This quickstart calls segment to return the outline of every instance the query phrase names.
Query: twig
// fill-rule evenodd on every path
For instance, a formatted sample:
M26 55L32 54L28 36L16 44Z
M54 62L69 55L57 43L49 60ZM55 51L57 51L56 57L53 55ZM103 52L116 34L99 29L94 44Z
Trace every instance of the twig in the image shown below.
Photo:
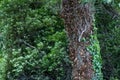
M24 43L26 45L34 49L38 49L25 41L21 39L19 39L19 41Z

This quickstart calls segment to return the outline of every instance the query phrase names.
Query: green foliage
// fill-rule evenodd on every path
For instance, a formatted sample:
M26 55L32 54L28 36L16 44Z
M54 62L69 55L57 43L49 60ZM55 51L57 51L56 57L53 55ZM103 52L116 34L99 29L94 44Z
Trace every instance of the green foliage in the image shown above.
M98 29L98 40L100 41L101 53L103 61L103 66L102 70L103 70L104 79L106 79L110 80L110 79L111 78L111 79L112 80L116 80L115 79L110 77L113 77L115 77L117 80L117 78L120 79L119 74L120 76L119 67L120 69L119 65L120 61L119 63L119 56L118 58L120 50L119 44L120 46L120 35L119 37L120 32L119 23L120 22L119 19L118 15L117 18L112 18L114 17L109 14L108 13L106 10L99 5L96 5L96 7L98 10L95 17L96 17L96 26ZM117 8L118 1L116 0L115 0L114 4L109 5L114 8L111 9L113 9L112 11L116 10Z
M108 3L108 4L112 3L113 0L103 0L103 2Z
M102 60L100 52L100 47L99 42L97 38L97 29L98 28L94 27L94 34L92 34L90 39L91 45L88 46L87 49L92 55L93 59L92 58L93 68L95 72L94 76L92 80L103 80L103 76L101 71L102 65Z
M106 43L103 44L107 46L103 47L106 48L104 50L106 54L106 56L109 54L110 63L113 71L112 70L112 74L113 76L111 77L118 77L119 80L120 76L119 78L120 73L119 68L120 68L119 59L118 55L119 57L120 48L119 43L120 45L120 35L119 37L120 32L120 28L119 27L115 27L105 36L104 34L104 37L106 37Z
M70 62L68 57L67 46L66 36L65 33L62 19L59 17L58 13L60 9L60 4L59 4L61 0L18 0L1 0L0 3L0 21L1 19L0 26L0 80L44 80L71 80L71 67ZM102 76L101 67L102 62L100 54L100 46L101 48L101 52L103 60L103 70L104 78L109 80L106 76L110 78L111 76L111 80L116 80L120 79L119 74L120 76L120 64L119 60L120 44L120 38L119 34L120 34L119 20L115 18L113 20L113 16L110 16L106 11L106 10L101 7L102 3L102 1L104 1L105 4L109 4L115 7L119 12L119 4L120 4L119 0L103 0L99 1L96 0L96 10L100 10L95 14L96 22L95 24L98 29L98 31L94 30L94 34L90 36L90 40L91 44L87 49L92 54L93 58L93 66L95 73L93 80L102 80ZM88 0L82 0L84 4L84 2L88 2ZM89 0L90 2L94 2L94 0ZM105 71L108 69L109 72ZM97 36L97 32L99 33ZM99 39L100 43L98 41Z
M6 69L6 62L5 57L3 57L4 50L3 50L5 47L3 41L3 37L1 32L0 37L0 80L5 80L6 73L5 75Z
M5 80L5 79L6 73L5 75L6 67L6 60L5 59L0 57L0 80Z
M0 17L1 21L0 26L3 36L3 40L5 48L5 49L2 50L4 51L3 56L7 56L6 60L7 60L6 64L7 64L6 80L44 80L70 80L71 76L71 67L70 62L68 57L67 48L66 49L67 44L65 32L63 28L64 28L62 19L60 18L58 14L59 8L56 4L60 1L54 0L50 0L52 1L47 0L43 0L35 2L34 0L19 0L21 1L15 0L2 0L1 3L0 9L1 9L0 13L1 13ZM52 8L55 7L56 5L56 8Z

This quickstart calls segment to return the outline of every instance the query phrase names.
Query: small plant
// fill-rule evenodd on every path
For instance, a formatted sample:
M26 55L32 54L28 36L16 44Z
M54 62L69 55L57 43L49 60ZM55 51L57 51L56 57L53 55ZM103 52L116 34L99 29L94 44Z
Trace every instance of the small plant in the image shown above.
M102 59L100 53L100 47L97 37L97 28L94 27L94 34L91 35L90 39L91 45L87 47L87 49L92 55L93 59L92 64L93 62L93 66L94 72L95 70L94 76L92 80L103 80L103 76L101 71L102 65Z

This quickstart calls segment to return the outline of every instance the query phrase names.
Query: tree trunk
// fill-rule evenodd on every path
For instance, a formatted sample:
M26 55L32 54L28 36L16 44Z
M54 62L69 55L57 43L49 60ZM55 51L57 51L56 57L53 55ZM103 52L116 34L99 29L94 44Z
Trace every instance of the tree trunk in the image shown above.
M66 31L69 39L69 47L70 57L73 63L72 64L73 69L72 70L72 79L75 80L91 80L93 76L94 72L93 73L92 62L92 56L89 51L88 52L86 47L90 45L90 41L89 41L91 33L92 35L93 29L93 24L92 26L93 21L91 9L90 9L91 7L89 3L81 4L79 4L78 0L63 0L62 5L62 11L61 15L64 20L65 24Z

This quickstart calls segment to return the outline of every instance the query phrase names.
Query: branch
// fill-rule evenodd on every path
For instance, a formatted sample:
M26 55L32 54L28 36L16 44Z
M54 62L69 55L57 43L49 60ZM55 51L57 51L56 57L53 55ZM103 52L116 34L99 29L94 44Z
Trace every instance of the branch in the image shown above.
M28 43L24 40L23 39L19 39L19 42L21 42L30 47L30 48L37 49L37 48Z

